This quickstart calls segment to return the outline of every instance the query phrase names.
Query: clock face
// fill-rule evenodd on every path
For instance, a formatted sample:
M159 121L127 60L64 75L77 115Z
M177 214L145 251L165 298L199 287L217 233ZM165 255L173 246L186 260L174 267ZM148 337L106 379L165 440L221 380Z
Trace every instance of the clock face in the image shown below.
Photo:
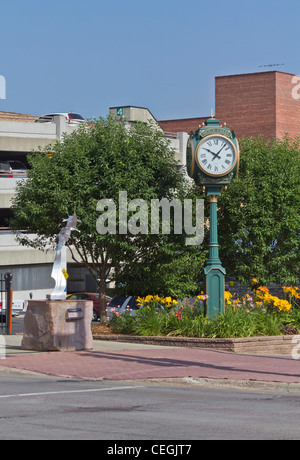
M203 139L198 145L196 155L196 159L199 166L206 174L216 176L223 176L233 169L237 160L237 153L234 144L226 137L218 135L212 135Z

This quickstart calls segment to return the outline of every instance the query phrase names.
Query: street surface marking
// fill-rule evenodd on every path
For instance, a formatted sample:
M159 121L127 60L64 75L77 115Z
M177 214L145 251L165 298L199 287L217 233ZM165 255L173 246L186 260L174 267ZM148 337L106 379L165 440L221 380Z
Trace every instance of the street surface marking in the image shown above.
M16 394L4 395L0 395L0 398L25 397L40 396L51 395L64 394L81 393L85 393L98 392L107 391L122 390L129 389L144 388L144 386L121 386L119 387L113 387L92 389L76 390L56 391L44 392L32 393Z

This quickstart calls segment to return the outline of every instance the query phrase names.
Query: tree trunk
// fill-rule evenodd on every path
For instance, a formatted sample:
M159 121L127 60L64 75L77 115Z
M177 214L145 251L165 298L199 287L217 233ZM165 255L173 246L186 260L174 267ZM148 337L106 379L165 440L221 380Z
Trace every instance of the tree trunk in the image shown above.
M100 323L104 323L106 320L106 281L101 279L101 280L98 281L98 289L100 305Z

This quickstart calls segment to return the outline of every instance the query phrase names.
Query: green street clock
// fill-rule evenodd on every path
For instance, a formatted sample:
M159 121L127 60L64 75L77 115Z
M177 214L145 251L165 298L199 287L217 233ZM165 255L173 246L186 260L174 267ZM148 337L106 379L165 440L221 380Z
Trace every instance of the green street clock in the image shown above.
M211 317L215 317L224 312L225 302L225 276L226 272L221 263L219 256L219 250L217 224L217 202L223 187L228 185L238 172L239 162L239 146L234 131L220 125L219 120L212 117L206 121L204 126L191 133L187 144L186 157L187 171L190 177L193 178L196 184L205 189L205 193L209 197L210 209L210 223L209 230L210 234L209 243L209 256L204 269L204 290L208 297L205 304L205 311L207 316Z
M205 126L198 129L196 133L192 132L188 140L186 156L187 162L187 170L190 177L194 179L197 185L202 186L228 185L234 176L237 174L239 165L239 146L234 132L228 128L220 126L219 121L213 117L206 121Z

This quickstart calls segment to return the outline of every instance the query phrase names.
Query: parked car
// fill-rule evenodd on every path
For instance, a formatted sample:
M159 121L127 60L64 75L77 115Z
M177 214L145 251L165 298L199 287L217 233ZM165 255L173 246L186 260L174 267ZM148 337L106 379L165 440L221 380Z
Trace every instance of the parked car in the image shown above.
M27 177L27 167L21 161L17 160L2 160L0 163L0 177Z
M52 114L47 114L40 117L33 122L40 123L50 123L54 122L54 116L65 116L67 123L71 125L79 124L84 123L86 122L85 118L80 115L76 113L50 113Z
M67 295L67 300L92 300L93 302L93 315L92 320L93 322L98 320L100 316L100 306L99 295L98 293L78 292L79 293L74 293ZM106 296L106 301L108 305L111 300L112 300L112 298L108 296Z
M127 311L130 315L135 315L137 310L140 308L139 304L133 296L121 297L115 296L109 303L106 308L106 317L110 320L112 317L114 313L122 314Z

